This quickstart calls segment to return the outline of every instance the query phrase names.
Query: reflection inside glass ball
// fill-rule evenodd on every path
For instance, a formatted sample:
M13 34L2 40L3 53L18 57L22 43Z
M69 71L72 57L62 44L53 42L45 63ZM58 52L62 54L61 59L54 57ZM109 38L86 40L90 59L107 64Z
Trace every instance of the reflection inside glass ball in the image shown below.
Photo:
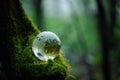
M39 59L43 61L47 61L49 59L54 59L58 54L60 50L61 44L61 42L59 38L55 33L49 31L45 31L40 33L35 37L35 38L32 45L32 49L34 53L35 56Z

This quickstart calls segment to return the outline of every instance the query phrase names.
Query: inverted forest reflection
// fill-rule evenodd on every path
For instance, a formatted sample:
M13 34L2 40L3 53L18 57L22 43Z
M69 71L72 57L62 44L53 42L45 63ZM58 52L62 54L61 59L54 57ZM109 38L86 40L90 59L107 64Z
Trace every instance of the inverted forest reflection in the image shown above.
M71 65L72 69L71 73L77 77L77 80L120 80L120 51L120 22L119 24L120 18L120 1L114 0L105 1L101 0L22 0L23 7L29 17L38 28L42 31L44 31L48 30L56 33L60 38L62 42L62 47L63 54L66 58L69 64Z

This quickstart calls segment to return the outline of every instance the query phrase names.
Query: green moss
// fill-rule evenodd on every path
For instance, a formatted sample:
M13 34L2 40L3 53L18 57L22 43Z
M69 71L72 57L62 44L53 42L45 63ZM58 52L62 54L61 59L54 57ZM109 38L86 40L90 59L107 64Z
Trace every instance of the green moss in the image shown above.
M52 80L63 80L69 75L70 67L69 67L61 53L53 60L48 60L50 61L46 62L41 61L35 57L31 48L32 46L32 42L36 34L31 34L33 35L30 35L27 43L24 47L24 49L22 46L19 39L21 38L15 38L15 39L13 38L14 41L13 41L15 45L15 49L13 54L12 57L12 69L14 70L15 76L16 76L18 80L21 80L21 78L24 78L24 80L49 80L47 79ZM16 40L17 39L19 40Z
M56 60L50 60L47 62L40 61L40 60L35 57L32 51L31 46L32 48L31 44L33 39L31 38L34 38L33 35L29 38L29 40L24 49L22 50L19 48L21 48L20 45L17 44L16 46L16 50L14 54L13 54L14 56L12 58L13 65L12 66L14 70L16 75L14 75L18 77L18 79L20 79L24 77L25 80L40 80L38 79L43 80L55 80L53 79L58 80L64 80L69 73L70 69L68 65L65 61L62 55L63 54L59 54L55 59ZM19 52L19 50L23 51L21 52Z
M67 72L65 67L55 62L55 61L50 60L46 63L32 64L26 64L21 66L20 71L19 73L22 73L20 74L19 75L19 79L24 78L26 80L64 80L67 75Z
M71 75L69 75L64 79L67 80L77 80L75 76Z

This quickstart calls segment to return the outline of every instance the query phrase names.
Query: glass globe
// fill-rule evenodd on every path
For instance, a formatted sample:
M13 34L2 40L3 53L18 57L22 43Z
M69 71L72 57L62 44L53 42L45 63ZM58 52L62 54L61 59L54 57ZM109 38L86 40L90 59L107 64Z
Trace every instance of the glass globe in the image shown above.
M46 31L39 33L35 38L33 41L32 48L34 55L39 59L43 61L47 61L49 59L54 59L58 54L60 50L61 44L61 42L59 38L55 33L49 31Z

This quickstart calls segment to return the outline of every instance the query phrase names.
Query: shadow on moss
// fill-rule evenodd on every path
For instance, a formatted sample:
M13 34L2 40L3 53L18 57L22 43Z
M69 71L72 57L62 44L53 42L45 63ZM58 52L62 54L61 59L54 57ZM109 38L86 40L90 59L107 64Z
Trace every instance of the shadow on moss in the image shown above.
M51 60L49 60L48 63L40 64L29 64L23 65L20 69L20 71L21 75L19 75L19 79L23 80L24 79L25 80L64 80L67 75L68 70L67 72L66 69L64 66L62 66L55 62ZM22 79L20 78L24 78Z

